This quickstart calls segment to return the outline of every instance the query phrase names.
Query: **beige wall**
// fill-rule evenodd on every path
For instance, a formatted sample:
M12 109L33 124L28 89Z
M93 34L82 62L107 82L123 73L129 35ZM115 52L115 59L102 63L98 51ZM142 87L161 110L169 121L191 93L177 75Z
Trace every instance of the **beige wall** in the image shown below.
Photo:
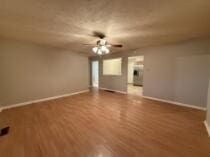
M127 91L127 68L128 56L144 55L144 88L143 94L146 96L169 100L178 102L188 104L205 107L206 105L206 97L208 88L208 84L210 61L210 39L205 39L203 40L196 40L188 41L181 43L173 44L165 46L159 46L151 48L146 48L140 49L134 53L135 52L130 52L117 54L113 54L108 56L103 56L101 60L104 58L112 58L121 57L123 58L122 67L122 76L102 76L102 62L100 62L100 79L99 83L100 87L123 91Z
M9 40L1 40L0 43L0 104L1 106L29 101L39 99L66 94L79 91L88 89L89 83L88 57L73 53L66 50L52 48L21 42Z
M192 54L193 47L192 50L187 51L183 51L183 54L179 52L175 51L171 52L167 49L169 51L156 52L158 53L145 55L144 91L144 95L173 101L205 107L206 105L206 97L208 88L208 84L210 61L210 55L206 54Z
M127 82L127 64L124 63L127 63L127 59L124 57L122 57L122 67L121 65L122 71L121 70L122 75L121 76L117 76L103 75L103 65L102 58L100 58L99 71L99 87L103 88L114 89L112 90L126 91L127 86L126 86L125 82ZM116 58L120 58L118 57L113 57Z

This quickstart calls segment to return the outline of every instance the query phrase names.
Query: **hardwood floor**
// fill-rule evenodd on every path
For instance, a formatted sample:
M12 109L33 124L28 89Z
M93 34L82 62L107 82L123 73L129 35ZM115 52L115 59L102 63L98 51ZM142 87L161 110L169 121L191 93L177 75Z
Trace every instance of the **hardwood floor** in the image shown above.
M3 157L210 157L210 140L203 124L205 117L205 112L193 109L186 108L164 103L144 99L140 97L107 92L103 91L97 92L97 91L72 96L65 98L35 104L3 111L0 115L0 126L11 126L9 135L0 137L0 156Z

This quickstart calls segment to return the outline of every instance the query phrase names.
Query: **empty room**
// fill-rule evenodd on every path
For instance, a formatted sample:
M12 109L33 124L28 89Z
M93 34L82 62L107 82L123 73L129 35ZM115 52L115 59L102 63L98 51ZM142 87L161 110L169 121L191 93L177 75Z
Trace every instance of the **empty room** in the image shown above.
M175 0L169 1L161 0L28 0L0 0L0 157L210 157L210 0Z

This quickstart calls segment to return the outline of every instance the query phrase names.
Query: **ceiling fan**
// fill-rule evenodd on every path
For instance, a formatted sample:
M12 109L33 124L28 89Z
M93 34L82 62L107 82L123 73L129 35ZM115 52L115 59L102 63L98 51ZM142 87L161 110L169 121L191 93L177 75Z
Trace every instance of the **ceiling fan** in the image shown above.
M111 51L107 48L112 47L116 47L120 48L124 46L121 44L112 44L106 41L105 38L106 37L105 34L104 34L101 32L94 31L92 36L95 37L99 38L99 39L96 43L95 47L92 48L92 51L97 54L100 55L101 55L107 54ZM87 45L94 45L92 44L84 44Z

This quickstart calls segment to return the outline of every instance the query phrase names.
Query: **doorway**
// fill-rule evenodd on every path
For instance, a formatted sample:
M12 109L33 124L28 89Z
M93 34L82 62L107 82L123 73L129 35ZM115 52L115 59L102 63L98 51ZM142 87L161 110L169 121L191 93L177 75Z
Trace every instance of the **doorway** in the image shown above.
M128 57L128 70L127 91L128 94L136 95L141 96L143 95L143 79L144 63L144 56L136 56L134 57Z
M92 61L91 64L92 78L92 87L94 87L98 88L99 84L99 61Z

